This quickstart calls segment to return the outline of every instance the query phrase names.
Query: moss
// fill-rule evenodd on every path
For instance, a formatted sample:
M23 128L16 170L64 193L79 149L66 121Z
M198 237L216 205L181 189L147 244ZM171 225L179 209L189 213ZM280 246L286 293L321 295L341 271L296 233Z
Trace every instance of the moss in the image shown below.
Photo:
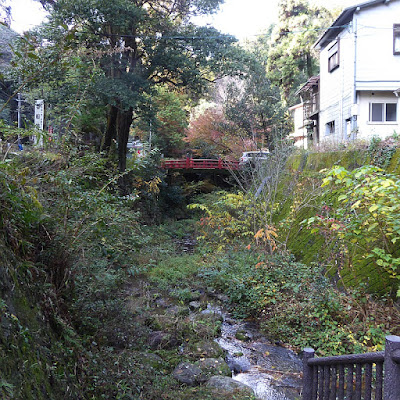
M347 249L340 248L340 243L331 240L318 233L313 233L302 221L321 213L323 205L334 209L338 207L335 194L328 191L321 190L319 194L317 189L321 184L323 175L318 172L323 169L328 169L335 165L340 165L351 170L366 164L369 158L367 151L348 150L343 152L313 153L308 154L303 173L299 173L300 164L305 155L292 156L287 167L288 173L280 183L277 197L278 205L274 219L274 223L280 227L280 237L286 240L286 247L295 255L296 259L308 264L315 262L325 265L326 273L339 283L347 287L356 287L361 284L367 285L371 292L382 295L390 292L392 284L388 275L378 266L373 264L359 251L355 250L354 254L347 254ZM400 173L400 150L394 154L388 169L389 172ZM307 196L313 199L307 204ZM309 195L315 190L314 196Z
M387 171L394 174L400 174L400 149L396 149L396 150L392 157L388 167L387 166Z

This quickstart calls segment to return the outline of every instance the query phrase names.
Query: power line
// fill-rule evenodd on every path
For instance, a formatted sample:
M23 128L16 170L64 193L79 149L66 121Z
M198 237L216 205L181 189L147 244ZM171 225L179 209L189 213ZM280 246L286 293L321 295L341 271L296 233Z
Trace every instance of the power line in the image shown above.
M154 35L156 36L143 35L116 34L101 33L96 32L95 35L109 37L132 38L143 39L147 40L151 39L156 40L166 40L170 39L175 40L192 40L215 39L238 39L233 35L228 34L214 35L172 35ZM281 34L292 34L301 33L309 31L316 31L314 32L342 29L349 27L351 25L348 24L344 25L336 26L332 27L310 28L286 31L281 32ZM252 36L261 37L271 35L268 33L261 33L257 34L249 35Z

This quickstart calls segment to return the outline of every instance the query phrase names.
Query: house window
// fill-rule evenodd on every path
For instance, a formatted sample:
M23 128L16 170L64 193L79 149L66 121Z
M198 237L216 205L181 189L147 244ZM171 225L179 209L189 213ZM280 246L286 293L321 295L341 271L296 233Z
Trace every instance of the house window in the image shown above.
M396 55L400 55L400 24L394 24L393 27L393 54Z
M370 107L369 118L370 122L393 122L397 121L397 103L370 103Z
M330 135L335 133L335 121L331 121L327 123L325 129L325 133L326 135Z
M339 41L337 41L328 51L328 71L331 72L335 70L335 69L339 67Z

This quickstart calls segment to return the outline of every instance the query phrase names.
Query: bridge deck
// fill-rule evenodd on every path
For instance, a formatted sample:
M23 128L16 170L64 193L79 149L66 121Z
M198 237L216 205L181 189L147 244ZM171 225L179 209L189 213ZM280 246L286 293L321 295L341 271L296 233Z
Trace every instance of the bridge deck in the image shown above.
M185 159L181 159L163 160L161 163L161 167L164 169L182 169L215 170L239 170L239 161L228 161L220 159L199 159L187 158Z

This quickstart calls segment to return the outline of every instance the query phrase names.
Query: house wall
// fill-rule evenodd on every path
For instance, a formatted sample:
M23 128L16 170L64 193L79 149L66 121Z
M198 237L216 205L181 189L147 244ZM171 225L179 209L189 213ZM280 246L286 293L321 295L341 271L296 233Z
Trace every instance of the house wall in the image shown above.
M328 71L328 60L330 53L330 49L336 41L331 42L320 51L320 100L320 137L321 141L339 142L356 138L368 138L374 135L385 136L392 134L394 130L400 131L398 123L369 123L369 102L396 102L397 99L392 92L400 87L400 55L393 55L393 24L400 23L400 1L390 1L355 12L349 26L339 33L339 67L331 72ZM332 121L336 122L334 133L326 134L326 126ZM356 127L351 120L354 114L357 118ZM396 120L400 120L399 109Z
M328 61L330 50L337 41L333 41L322 50L320 54L320 141L343 141L345 133L346 119L351 117L351 110L353 102L354 92L354 43L352 30L348 28L339 34L339 65L334 71L328 72ZM327 130L327 124L334 121L334 132L330 134Z
M358 13L354 13L354 18L357 29L357 90L395 90L400 87L400 55L393 55L393 24L400 24L400 1L390 1L390 2L373 7L363 9Z
M293 132L289 135L294 141L294 145L297 147L307 149L307 132L304 126L304 115L303 102L290 108L289 109L293 122Z
M359 112L358 119L358 131L357 138L362 138L369 139L374 136L378 136L384 138L391 135L395 132L400 133L399 119L400 119L398 99L391 91L383 92L362 91L358 95ZM370 103L397 103L397 122L369 122Z

